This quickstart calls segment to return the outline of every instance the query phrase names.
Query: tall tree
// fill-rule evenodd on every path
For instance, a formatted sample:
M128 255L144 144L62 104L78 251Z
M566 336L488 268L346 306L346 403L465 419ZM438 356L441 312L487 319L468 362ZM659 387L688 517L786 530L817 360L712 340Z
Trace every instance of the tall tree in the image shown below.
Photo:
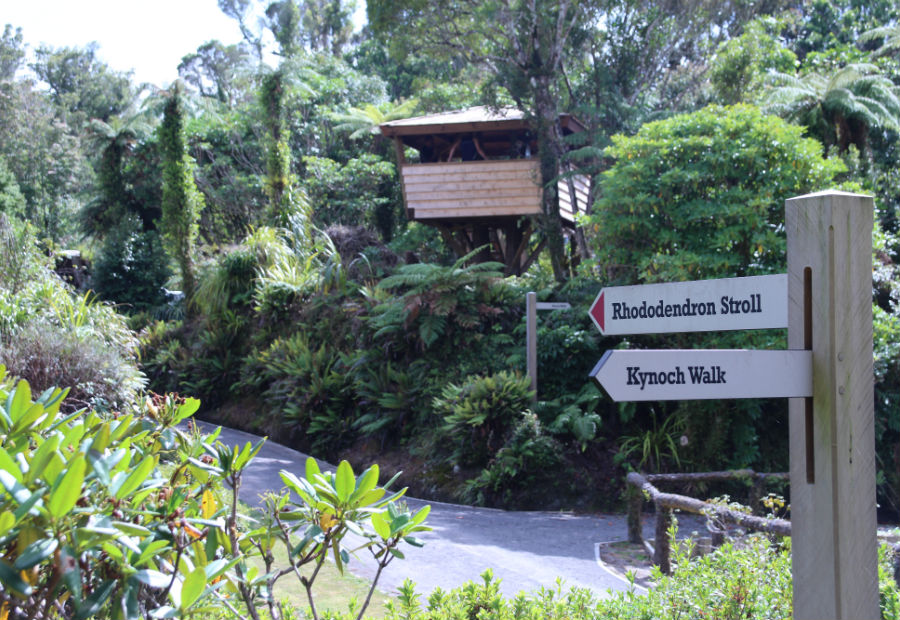
M21 67L26 55L21 27L13 29L12 25L6 24L4 28L3 33L0 37L0 81L8 81L13 80L19 68Z
M53 102L74 119L67 116L70 123L79 128L92 118L108 121L112 116L123 113L133 102L135 97L130 74L114 71L97 58L98 44L92 43L82 48L65 47L56 49L45 47L38 48L32 68L40 79L48 85Z
M46 94L29 79L5 82L0 81L0 155L14 175L26 202L24 215L37 226L42 236L58 240L75 232L72 220L79 204L91 185L91 170L83 151L76 131L61 118Z
M99 153L95 166L98 188L97 196L85 206L80 216L83 226L87 232L100 237L129 212L141 217L144 229L149 230L155 226L149 213L141 213L140 207L128 187L125 172L126 163L138 141L151 132L151 127L142 114L131 114L123 117L112 117L108 123L97 119L92 119L88 127L90 145Z
M196 89L201 96L213 98L231 107L240 101L244 92L249 91L251 69L248 65L250 60L250 52L245 44L226 45L214 39L198 47L196 52L184 56L178 67L179 76L189 85Z
M198 233L199 216L204 204L203 196L196 188L193 175L193 163L186 150L184 102L184 87L179 79L174 85L165 105L163 120L158 130L163 167L162 174L163 184L161 228L166 249L179 266L188 315L192 313L192 300L195 287L194 247Z
M237 22L245 42L249 45L255 56L259 65L263 64L264 50L263 40L264 36L264 21L261 15L260 0L218 0L219 9L227 16L233 19Z
M266 131L265 143L266 155L266 169L265 188L269 200L268 219L272 224L285 226L292 210L292 196L293 186L291 170L291 158L289 146L289 133L285 121L284 101L285 97L285 76L280 70L266 75L263 79L260 91L260 98L263 110L263 118Z

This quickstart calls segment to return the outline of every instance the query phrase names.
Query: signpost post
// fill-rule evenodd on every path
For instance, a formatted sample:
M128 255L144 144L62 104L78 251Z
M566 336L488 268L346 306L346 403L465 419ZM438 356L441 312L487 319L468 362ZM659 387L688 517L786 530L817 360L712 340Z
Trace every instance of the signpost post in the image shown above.
M616 401L789 397L793 591L794 619L874 620L880 617L877 567L871 261L874 204L871 197L828 191L787 200L786 204L788 274L602 289L588 313L604 335L775 328L788 327L788 351L708 350L609 350L590 373Z
M794 618L803 620L816 618L865 619L880 617L877 567L874 420L872 290L872 240L874 203L871 197L829 191L795 198L786 202L789 318L788 348L811 350L813 370L813 397L789 400L791 497L792 535L792 565L794 577Z
M537 302L537 297L535 292L528 292L526 295L526 345L527 373L531 381L531 388L534 394L533 400L537 400L537 329L536 324L537 310L561 310L570 309L571 305L567 302Z

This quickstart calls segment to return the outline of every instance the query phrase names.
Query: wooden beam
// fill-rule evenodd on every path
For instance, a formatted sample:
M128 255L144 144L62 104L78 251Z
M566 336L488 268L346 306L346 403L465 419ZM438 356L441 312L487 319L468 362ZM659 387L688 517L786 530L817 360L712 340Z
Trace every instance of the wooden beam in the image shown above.
M872 280L872 242L874 205L872 197L837 192L822 192L785 201L788 273L788 348L812 350L813 370L813 398L789 400L791 484L791 513L795 527L792 539L793 607L795 620L822 618L845 620L872 620L880 617L877 563L876 478L874 423Z
M516 217L530 215L540 215L540 210L530 206L520 207L500 207L468 208L463 209L455 208L433 209L419 209L417 205L413 205L416 207L414 216L417 221L428 219L457 219L509 217Z
M523 265L521 269L521 273L525 273L530 267L537 258L546 245L547 241L546 239L542 239L538 244L535 249L531 252Z
M483 172L501 172L513 170L520 171L537 170L539 162L535 159L511 159L505 160L454 162L412 163L403 166L403 176L432 175L436 172L451 172L469 174Z
M417 190L411 191L407 189L406 195L410 201L422 203L436 203L461 200L513 199L532 201L540 199L540 190L536 187L523 187L521 185L517 188L498 188L489 186L451 192L444 192L432 190Z

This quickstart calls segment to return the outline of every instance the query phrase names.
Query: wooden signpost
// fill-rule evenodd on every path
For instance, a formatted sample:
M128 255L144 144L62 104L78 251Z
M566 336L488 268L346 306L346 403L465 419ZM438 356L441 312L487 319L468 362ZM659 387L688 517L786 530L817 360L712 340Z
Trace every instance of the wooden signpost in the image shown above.
M874 620L880 617L877 567L871 262L874 204L871 197L830 191L791 199L786 202L788 275L603 289L589 311L592 319L604 334L624 334L788 327L788 351L636 351L618 350L607 352L591 374L617 401L789 397L793 595L794 619Z
M526 297L526 349L527 373L530 379L531 389L534 393L533 400L537 401L537 310L563 310L570 309L571 305L567 302L537 302L537 296L535 292L527 292Z

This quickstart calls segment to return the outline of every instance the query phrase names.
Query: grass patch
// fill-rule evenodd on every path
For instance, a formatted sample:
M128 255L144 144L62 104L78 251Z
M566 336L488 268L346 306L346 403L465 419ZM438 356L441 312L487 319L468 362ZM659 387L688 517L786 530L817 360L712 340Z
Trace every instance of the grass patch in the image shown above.
M317 610L321 616L328 611L342 613L347 612L351 600L355 598L357 602L357 607L363 603L370 587L370 582L347 571L342 576L331 560L325 562L317 577L313 587L313 595ZM309 607L305 589L293 575L286 575L276 583L275 594L278 601L287 600L296 610L305 612ZM367 618L383 618L386 614L385 602L392 597L376 589L365 614ZM288 566L287 552L281 544L274 549L275 565L281 567ZM311 574L312 568L306 567L300 572L304 575ZM254 559L260 570L264 570L263 561ZM362 557L358 560L354 557L352 561L361 561L366 558Z

